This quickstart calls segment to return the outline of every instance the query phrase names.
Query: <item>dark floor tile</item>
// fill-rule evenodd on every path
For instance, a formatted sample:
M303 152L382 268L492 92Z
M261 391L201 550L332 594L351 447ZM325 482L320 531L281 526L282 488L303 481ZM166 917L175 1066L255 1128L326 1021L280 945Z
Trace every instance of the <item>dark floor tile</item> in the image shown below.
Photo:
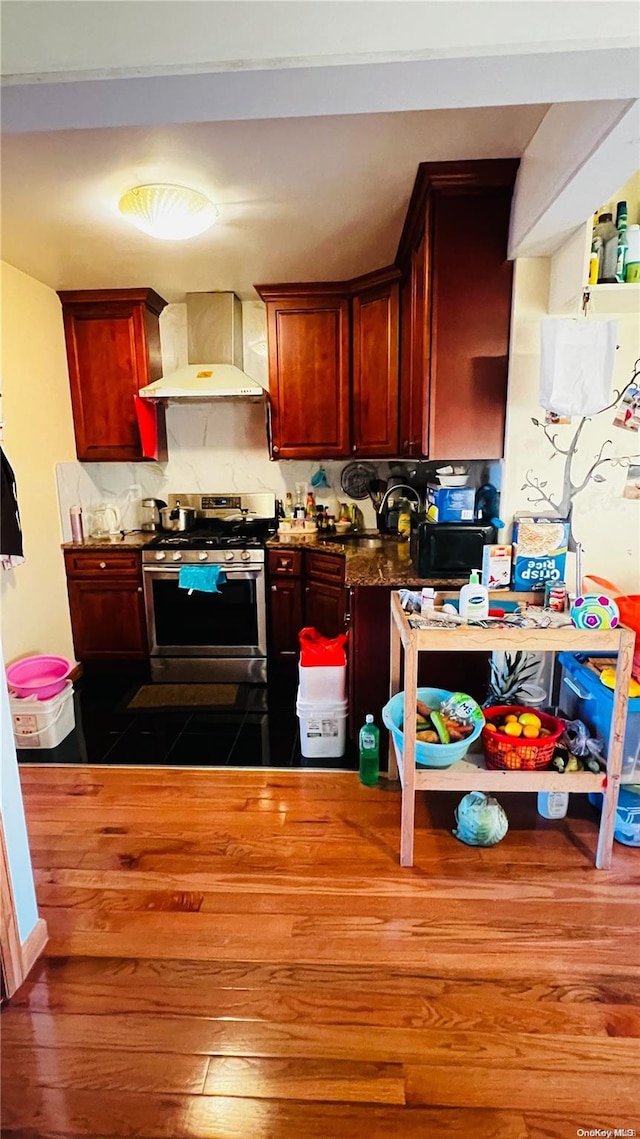
M233 730L236 736L246 717L246 712L242 712L225 710L226 711L201 711L193 712L190 720L185 730L192 733L204 733Z
M134 724L120 736L112 748L105 754L100 762L111 764L161 764L180 734L181 728L174 724L164 723L151 730L140 730Z
M181 734L167 752L162 762L172 766L220 766L226 763L240 729L240 723L223 725L209 731L186 731Z
M268 717L266 716L256 717L252 720L248 717L239 732L229 756L228 761L229 766L245 766L280 765L280 757L273 756L271 752Z

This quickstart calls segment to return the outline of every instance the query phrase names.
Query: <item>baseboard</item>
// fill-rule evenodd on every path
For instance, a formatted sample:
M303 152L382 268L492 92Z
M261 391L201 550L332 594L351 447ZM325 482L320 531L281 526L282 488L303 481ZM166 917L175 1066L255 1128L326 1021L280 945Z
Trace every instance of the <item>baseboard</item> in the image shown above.
M25 980L31 969L45 948L48 938L48 931L46 921L40 917L34 927L21 946L22 968L22 978Z

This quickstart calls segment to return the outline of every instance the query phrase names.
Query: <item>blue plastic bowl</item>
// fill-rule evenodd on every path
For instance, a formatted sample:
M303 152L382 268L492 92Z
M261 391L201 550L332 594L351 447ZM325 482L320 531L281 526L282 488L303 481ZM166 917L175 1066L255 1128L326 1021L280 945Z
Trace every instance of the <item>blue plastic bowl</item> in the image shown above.
M450 766L466 754L470 746L481 734L485 721L480 708L477 704L474 716L475 724L473 732L462 741L448 744L431 744L416 740L415 756L417 765L433 768L445 768ZM382 710L382 721L394 738L399 752L403 754L404 744L404 734L401 726L404 720L405 692L400 692L391 698ZM441 703L449 698L453 693L449 691L431 688L417 688L417 698L434 710L439 710Z

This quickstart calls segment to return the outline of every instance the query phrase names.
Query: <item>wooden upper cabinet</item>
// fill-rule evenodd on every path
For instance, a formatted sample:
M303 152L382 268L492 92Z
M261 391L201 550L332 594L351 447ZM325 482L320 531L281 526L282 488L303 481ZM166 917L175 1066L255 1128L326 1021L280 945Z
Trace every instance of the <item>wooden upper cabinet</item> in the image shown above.
M352 282L352 357L353 377L352 400L352 453L358 456L369 457L397 456L398 452L399 399L399 272L391 268Z
M423 453L423 439L428 439L429 387L429 336L430 328L429 315L426 304L427 290L428 242L423 228L414 239L410 253L408 271L402 284L401 299L402 324L401 329L401 395L400 452L403 456L420 457Z
M373 457L395 456L398 452L399 362L399 270L393 267L349 281L317 284L263 285L255 287L267 306L271 418L271 451L273 458L345 458L354 454Z
M271 450L274 458L345 457L349 452L350 371L349 366L349 301L346 294L328 286L257 286L260 296L266 301L268 334L271 419Z
M86 461L138 461L143 457L133 397L140 388L159 378L162 372L159 327L159 316L166 302L151 289L64 291L58 294L62 303L77 453L78 459ZM158 406L159 434L163 434L164 410Z
M402 353L401 390L403 454L440 459L498 458L503 456L512 289L512 265L506 258L512 193L519 160L495 160L424 164L420 166L398 252L398 261L404 272L402 291ZM420 448L416 431L422 422Z

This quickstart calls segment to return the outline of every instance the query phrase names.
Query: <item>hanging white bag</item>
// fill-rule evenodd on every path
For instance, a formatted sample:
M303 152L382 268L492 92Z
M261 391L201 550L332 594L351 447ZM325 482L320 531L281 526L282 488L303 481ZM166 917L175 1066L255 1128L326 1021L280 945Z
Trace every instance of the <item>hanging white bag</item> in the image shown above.
M597 413L610 404L617 336L617 321L589 321L573 319L542 318L541 323L540 403L544 409L566 416L588 416Z

